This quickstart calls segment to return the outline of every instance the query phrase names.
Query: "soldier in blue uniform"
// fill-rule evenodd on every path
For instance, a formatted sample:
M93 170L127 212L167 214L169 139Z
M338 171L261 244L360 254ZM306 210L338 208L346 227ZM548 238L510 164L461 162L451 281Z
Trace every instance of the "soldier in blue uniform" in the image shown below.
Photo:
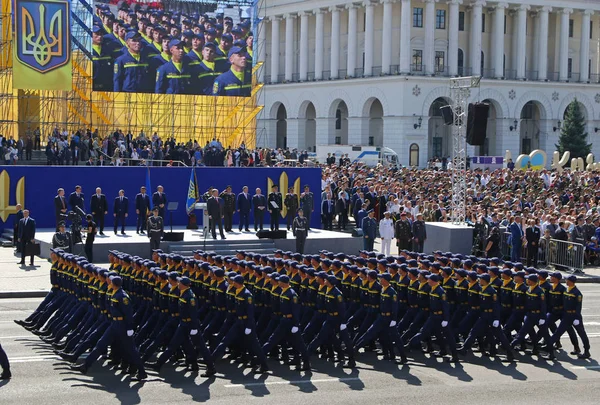
M231 34L224 34L219 41L219 45L216 50L216 55L215 60L226 63L228 59L228 51L232 48L233 44L233 40Z
M547 340L548 344L546 348L549 354L549 359L554 359L553 346L558 342L565 331L572 327L576 330L583 343L584 353L575 353L580 350L576 346L574 353L581 359L588 359L591 357L590 352L590 342L584 327L581 313L582 309L582 303L583 295L576 285L577 277L574 275L569 275L566 280L567 288L563 294L564 298L564 312L559 326L554 334Z
M247 61L242 48L236 47L232 47L228 53L228 58L231 68L216 78L213 87L213 95L240 96L250 96L252 87L252 76L246 69L246 65Z
M169 42L169 48L171 55L171 60L160 67L157 72L155 88L155 93L160 94L190 94L191 90L192 70L183 59L184 55L183 44L179 39L174 39Z
M151 85L153 78L148 78L149 70L149 62L141 53L141 36L136 32L128 32L125 37L127 44L127 51L121 56L115 60L113 82L113 90L117 92L147 92L151 91Z
M199 65L203 58L202 54L204 45L204 37L203 33L194 33L191 40L191 47L190 51L186 54L186 58L188 61L190 66L194 66Z
M89 368L97 359L101 355L105 352L109 345L116 343L120 346L119 352L127 357L129 361L137 370L137 375L132 378L132 380L144 380L147 376L137 348L133 340L134 329L132 304L128 295L121 287L123 282L122 278L118 276L114 276L111 280L111 285L112 295L110 299L110 314L111 324L97 344L82 364L70 366L73 370L79 371L85 374Z
M106 33L103 28L95 25L92 29L92 50L93 72L93 89L97 91L110 91L112 88L112 82L113 60L112 49L110 45L107 41L104 41L104 36Z
M538 284L539 280L537 274L530 274L527 278L527 284L529 287L526 293L526 298L525 309L526 313L524 322L517 335L510 344L514 347L523 343L527 335L533 335L535 325L536 326L542 327L546 321L545 314L547 313L545 293ZM550 339L545 328L540 328L540 333L546 342ZM532 353L537 355L537 346L535 340L533 340L534 346Z
M298 364L296 368L297 371L310 371L311 367L307 349L299 333L300 311L300 305L298 295L289 285L289 278L286 274L279 277L278 281L281 292L279 297L280 301L280 320L276 328L261 349L266 355L284 339L288 342L297 353L299 353L302 360L302 365Z
M369 252L373 251L374 243L376 237L377 227L377 223L374 217L374 210L372 209L368 211L368 216L363 219L362 222L361 227L363 231L364 246L364 250L369 251Z
M212 42L207 42L202 49L202 60L199 60L195 67L196 70L195 75L194 92L203 95L212 95L215 79L223 72L221 64L215 61L215 53L216 45Z

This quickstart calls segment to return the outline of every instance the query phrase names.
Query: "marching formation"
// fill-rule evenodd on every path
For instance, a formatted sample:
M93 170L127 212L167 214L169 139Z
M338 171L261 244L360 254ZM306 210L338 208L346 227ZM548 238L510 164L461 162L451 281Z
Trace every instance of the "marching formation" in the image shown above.
M294 366L299 371L311 371L311 356L318 353L324 358L350 368L356 367L355 357L363 351L377 351L386 360L403 364L407 362L407 353L421 351L456 362L476 345L485 356L497 356L500 348L505 355L502 360L513 362L516 350L538 356L542 350L553 361L562 335L567 332L573 345L572 355L589 359L590 349L581 314L582 294L576 286L576 277L572 275L561 285L561 272L551 273L514 263L436 251L433 255L404 251L397 257L361 251L359 257L322 251L319 255L305 255L277 250L273 256L240 251L234 256L220 256L212 252L196 251L193 258L154 250L151 261L115 251L109 253L110 269L102 269L77 256L56 249L51 252L51 292L28 319L15 321L54 346L58 355L73 363L91 349L84 361L71 367L84 373L101 356L109 354L111 364L124 370L138 380L146 378L146 367L159 371L168 360L183 361L189 371L199 371L198 360L207 366L202 376L210 377L216 374L219 362L228 350L230 360L251 366L256 373L268 372L268 356Z

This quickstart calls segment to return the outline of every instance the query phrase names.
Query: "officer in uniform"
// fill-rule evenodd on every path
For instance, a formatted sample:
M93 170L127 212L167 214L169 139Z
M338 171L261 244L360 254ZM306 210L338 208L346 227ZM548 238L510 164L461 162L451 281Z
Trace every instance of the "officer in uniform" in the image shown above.
M424 220L423 222L423 217L422 213L418 213L416 217L418 218L414 221L412 225L413 246L414 252L423 253L424 243L427 237L426 226Z
M70 232L65 232L65 224L62 220L58 225L59 231L55 233L52 240L52 244L54 249L61 249L67 252L71 252L72 246L72 240Z
M224 202L224 206L223 210L224 216L224 226L226 232L232 232L233 215L234 215L236 207L236 195L232 192L232 188L229 184L224 191L220 195Z
M273 191L269 194L267 208L270 214L270 226L272 231L279 230L280 214L282 208L283 202L282 194L278 190L278 186L273 184L272 189Z
M228 59L231 65L231 69L216 77L213 87L213 95L239 96L250 97L252 85L252 75L246 69L246 57L242 47L232 47L228 53Z
M136 227L136 233L144 234L145 233L147 218L147 214L150 207L150 199L145 186L141 186L140 193L138 193L135 198L135 208L137 216Z
M287 211L286 215L287 229L289 231L292 225L294 218L294 214L298 211L299 203L298 197L293 191L293 187L289 187L289 191L286 195L284 203Z
M368 216L364 218L362 222L361 227L363 231L364 245L364 249L368 252L372 252L374 248L374 242L376 237L377 227L377 223L374 217L374 210L372 209L368 211Z
M93 72L93 90L98 91L112 91L112 82L113 60L112 49L110 45L107 41L104 41L104 36L106 32L103 28L95 25L92 29L92 50Z
M93 218L91 214L87 214L86 218L87 222L86 226L87 232L85 243L85 253L88 261L91 263L93 262L93 244L97 230L96 225L93 221Z
M310 189L308 185L304 185L304 191L300 197L300 206L305 213L307 218L309 219L308 224L308 230L310 230L310 219L314 210L314 196Z
M184 58L183 42L177 39L174 39L169 42L169 48L171 56L171 60L158 68L156 78L155 93L160 94L190 94L192 91L192 74L193 70L188 66L187 62Z
M537 284L539 280L537 274L531 274L527 276L527 284L529 287L526 293L526 298L525 309L526 313L523 324L515 338L511 343L511 346L514 347L523 343L527 335L533 336L535 325L540 327L540 333L547 343L549 339L546 328L541 328L546 323L546 299L545 294L541 287ZM534 344L534 348L531 354L537 354L537 348L535 340L532 339Z
M113 82L113 91L118 92L150 92L152 88L152 77L148 78L149 68L149 61L141 52L141 36L138 32L130 31L125 36L125 40L127 44L127 49L124 54L120 56L115 60Z
M160 248L160 242L164 232L164 227L163 218L158 215L160 210L156 206L153 210L153 215L148 220L148 236L150 240L150 244L151 252L155 250Z
M406 250L411 248L410 243L411 245L412 233L411 226L409 221L407 220L405 212L401 212L400 220L396 222L395 227L395 237L397 240L398 250L400 255L402 250Z
M301 207L298 211L298 216L294 220L292 226L292 230L293 234L296 239L296 252L304 255L304 249L308 231L308 219L303 216L303 210Z

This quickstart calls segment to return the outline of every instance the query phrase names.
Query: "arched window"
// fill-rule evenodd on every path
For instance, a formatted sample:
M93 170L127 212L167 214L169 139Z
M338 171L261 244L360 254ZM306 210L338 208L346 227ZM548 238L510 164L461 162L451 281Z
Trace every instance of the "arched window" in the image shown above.
M336 130L340 130L342 127L342 113L341 109L337 109L336 112L335 128Z
M409 152L409 166L412 167L418 167L419 165L419 148L418 144L414 143L410 145Z

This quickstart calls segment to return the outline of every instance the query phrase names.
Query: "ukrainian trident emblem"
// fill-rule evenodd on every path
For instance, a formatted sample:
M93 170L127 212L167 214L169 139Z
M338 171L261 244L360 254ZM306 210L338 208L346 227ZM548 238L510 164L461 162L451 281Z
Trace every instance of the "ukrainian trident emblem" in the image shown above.
M65 1L43 0L30 1L24 0L15 0L15 28L17 51L17 56L20 61L40 73L45 73L64 65L69 61L70 51L69 3Z

